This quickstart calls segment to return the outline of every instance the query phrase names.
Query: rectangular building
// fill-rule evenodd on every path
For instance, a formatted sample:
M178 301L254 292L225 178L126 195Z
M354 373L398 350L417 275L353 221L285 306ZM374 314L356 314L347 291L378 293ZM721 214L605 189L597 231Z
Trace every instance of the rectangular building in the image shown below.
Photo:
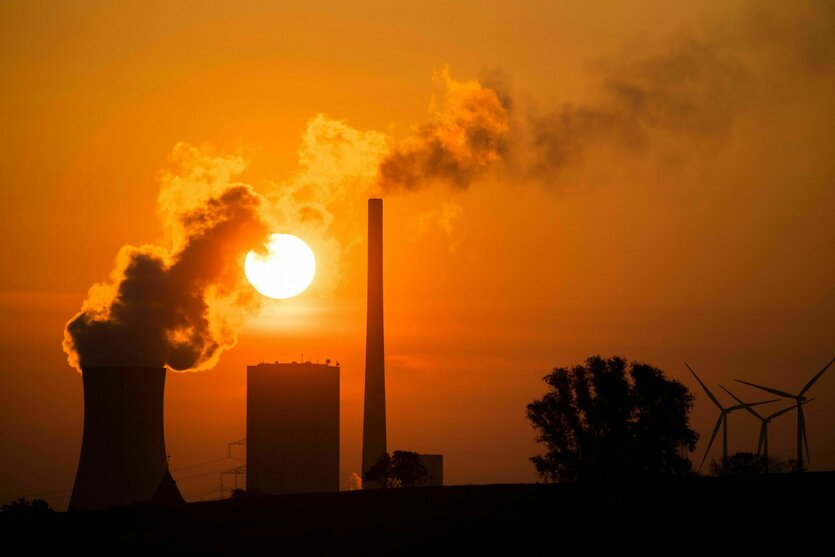
M314 364L310 362L261 364L247 367L247 492L271 494L339 491L339 465L340 367L332 365L326 364Z
M428 472L428 475L422 485L429 486L443 486L443 455L439 454L419 454L420 462Z

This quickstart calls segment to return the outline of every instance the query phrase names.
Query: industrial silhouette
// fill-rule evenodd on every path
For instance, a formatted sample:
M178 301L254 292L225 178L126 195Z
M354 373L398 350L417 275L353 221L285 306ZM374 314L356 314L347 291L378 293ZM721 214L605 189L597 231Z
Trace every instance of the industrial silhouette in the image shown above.
M391 455L385 453L362 477L363 483L374 482L375 486L381 488L427 486L443 486L443 455L437 454L422 454L412 451L395 450Z
M789 412L795 409L794 405L788 407L765 416L762 415L749 405L745 409L761 421L761 426L758 441L756 454L762 456L764 465L768 471L768 462L769 457L768 448L768 426L773 419ZM724 387L722 387L727 393L741 404L746 404L740 398L735 395L729 390ZM804 405L815 399L813 398L803 401Z
M804 470L803 450L805 445L807 462L811 461L809 453L803 405L808 400L805 395L831 365L835 361L834 357L815 375L809 380L799 393L795 394L737 379L736 381L782 397L794 400L795 404L793 408L797 411L796 465L798 471Z
M685 361L685 366L689 369L710 399L719 409L720 413L714 428L700 466L702 467L709 453L713 443L719 431L720 427L722 428L722 463L726 462L728 458L728 415L736 411L749 408L753 406L775 402L777 399L762 401L751 403L742 403L728 407L724 407L708 388L691 367Z
M268 494L339 491L340 367L331 365L329 360L326 364L315 364L310 362L261 364L247 367L247 397L246 484L248 492Z
M247 461L245 472L239 467L226 472L233 474L245 473L248 493L275 494L329 491L339 490L339 365L331 366L329 359L323 366L309 362L262 364L247 367ZM363 427L362 467L365 474L387 454L383 308L382 231L382 199L371 198L368 202L368 283L365 388ZM443 485L443 456L436 454L419 455L410 452L431 475L420 485ZM363 488L383 488L382 482L371 479L363 482Z
M443 463L444 459L442 454L432 454L418 453L420 463L427 471L427 476L421 485L430 486L442 486L444 481L443 478Z
M383 236L383 200L378 198L368 199L368 273L366 355L362 453L362 470L363 474L369 471L387 451L386 426L384 341L383 300ZM363 487L368 488L380 487L376 482L364 482Z
M155 506L175 506L184 504L185 500L177 487L176 483L170 471L166 471L157 489L151 498L150 503Z
M85 367L82 371L84 398L84 420L82 446L77 473L69 505L69 510L94 510L151 500L160 489L160 484L165 482L166 501L176 500L179 493L169 474L164 439L163 416L163 401L166 370L161 367Z

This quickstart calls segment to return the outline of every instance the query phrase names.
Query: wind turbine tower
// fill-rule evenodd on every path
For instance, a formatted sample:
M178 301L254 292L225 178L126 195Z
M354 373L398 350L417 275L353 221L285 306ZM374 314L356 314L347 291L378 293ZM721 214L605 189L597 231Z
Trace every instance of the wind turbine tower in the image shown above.
M685 361L685 366L689 369L710 399L719 409L720 413L713 431L703 458L700 464L701 469L706 459L721 426L723 439L722 442L723 449L722 454L722 465L724 466L727 460L728 454L728 415L735 411L749 408L753 406L774 402L776 399L769 400L750 403L741 403L734 406L724 407L697 375L689 365Z
M795 409L794 405L788 407L773 413L767 416L763 416L751 407L745 409L761 421L761 426L757 448L757 455L763 455L765 471L768 472L768 426L773 419L777 417L785 414ZM720 384L721 388L737 401L742 404L746 404L742 400ZM804 401L803 404L811 402L815 398L811 398Z
M797 410L797 434L796 445L797 453L796 460L797 472L803 471L804 467L803 450L805 445L807 461L810 461L803 406L808 400L805 395L831 365L835 361L835 357L830 362L823 367L820 371L809 380L799 393L795 394L737 379L736 381L784 398L792 399L795 403L793 407Z

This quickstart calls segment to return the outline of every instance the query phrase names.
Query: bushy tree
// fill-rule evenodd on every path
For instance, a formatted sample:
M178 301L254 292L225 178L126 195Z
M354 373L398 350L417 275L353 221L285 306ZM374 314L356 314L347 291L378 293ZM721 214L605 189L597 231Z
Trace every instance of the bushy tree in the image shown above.
M782 473L795 468L793 460L787 462L777 458L764 456L749 452L736 452L723 459L711 461L711 471L715 476L746 477L759 475L767 473Z
M693 396L681 382L666 377L660 369L638 362L629 363L622 357L604 358L592 356L582 364L569 368L556 368L543 379L548 386L547 394L527 405L527 415L537 435L537 440L545 445L545 454L531 458L540 477L546 481L569 481L595 479L605 480L679 475L692 472L691 463L685 452L694 450L698 435L689 425L689 413L693 405Z
M418 453L409 451L395 451L392 455L386 453L367 471L362 476L363 482L375 482L385 488L414 486L428 478L428 471L421 463Z
M24 498L20 498L9 503L0 506L0 519L10 519L12 520L26 518L36 518L55 512L45 500L37 499L30 501Z

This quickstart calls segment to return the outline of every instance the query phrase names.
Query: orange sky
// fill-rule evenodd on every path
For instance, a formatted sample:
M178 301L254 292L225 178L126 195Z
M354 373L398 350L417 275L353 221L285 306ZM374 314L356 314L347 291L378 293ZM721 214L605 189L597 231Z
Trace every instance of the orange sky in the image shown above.
M436 184L414 193L392 192L385 199L385 272L389 447L445 453L448 483L533 481L536 474L527 458L537 452L523 406L544 391L541 379L553 366L575 364L591 354L619 355L652 363L685 382L697 394L694 425L705 436L716 417L681 363L686 359L711 386L741 378L797 390L834 355L835 321L833 206L835 199L835 32L830 4L802 2L790 9L759 2L584 2L424 2L410 10L391 3L249 2L53 2L4 2L0 8L0 115L4 130L0 137L0 438L0 499L57 492L50 500L62 508L75 475L82 425L82 384L61 350L62 328L80 307L91 284L107 279L120 245L158 242L163 231L155 208L161 173L181 140L221 155L242 155L250 164L240 178L267 196L297 175L300 138L309 120L320 113L363 131L375 130L400 139L428 117L434 71L448 65L455 80L505 74L515 122L531 126L537 115L605 104L608 84L619 79L655 79L661 108L638 113L647 133L636 141L590 125L577 137L578 150L557 171L533 176L508 161L490 168L463 191ZM217 485L217 471L237 464L229 461L181 469L226 456L226 443L244 436L245 366L259 361L334 358L342 363L342 470L345 476L359 467L364 341L364 191L350 191L332 210L335 221L330 233L343 249L338 268L318 276L312 289L292 301L271 303L246 320L236 345L211 372L169 374L166 395L166 442L176 480L191 499ZM807 410L812 468L835 467L835 371L823 377ZM675 73L653 76L662 62L694 41L705 61L681 88ZM757 424L742 415L731 422L731 449L754 449ZM792 456L791 418L772 426L772 454ZM710 80L714 64L733 70L732 79ZM667 95L693 103L698 110L664 104ZM508 158L526 158L524 145L510 145Z

